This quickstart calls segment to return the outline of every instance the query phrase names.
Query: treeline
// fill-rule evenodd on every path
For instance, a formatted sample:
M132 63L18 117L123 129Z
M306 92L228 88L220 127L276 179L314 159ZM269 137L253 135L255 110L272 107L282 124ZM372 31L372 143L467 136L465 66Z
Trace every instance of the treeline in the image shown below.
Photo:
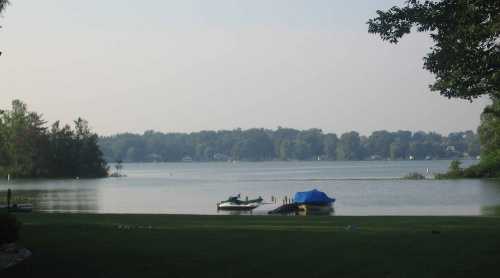
M500 178L500 98L492 97L492 103L485 108L481 116L481 123L478 129L479 139L481 143L481 158L480 162L466 168L462 168L460 161L453 161L451 164L448 172L435 177L443 179L452 178Z
M50 178L67 177L74 178L79 177L84 178L103 177L108 175L108 168L97 143L99 137L89 129L87 121L80 118L74 122L73 128L67 125L61 126L59 122L55 122L49 129L41 115L27 110L27 105L16 99L12 104L12 110L0 110L0 176L23 177L46 177Z
M353 131L338 136L332 133L324 133L319 129L300 130L281 127L275 130L261 129L209 131L205 131L190 133L163 133L152 131L146 131L143 135L138 134L124 133L99 139L99 144L104 154L105 159L109 161L142 162L208 161L226 161L230 160L249 161L284 160L380 160L390 159L394 160L413 159L449 159L475 157L479 155L480 148L478 135L471 131L451 133L447 136L434 133L403 131L392 132L384 131L376 131L367 137Z

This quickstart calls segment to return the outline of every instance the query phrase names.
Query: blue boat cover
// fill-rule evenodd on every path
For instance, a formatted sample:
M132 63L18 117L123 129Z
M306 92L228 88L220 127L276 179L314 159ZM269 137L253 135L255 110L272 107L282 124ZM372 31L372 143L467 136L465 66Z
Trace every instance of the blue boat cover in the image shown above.
M334 200L336 199L328 197L324 192L322 192L315 189L314 189L310 191L300 192L296 192L294 199L294 203L299 204L325 205L329 205L336 201Z

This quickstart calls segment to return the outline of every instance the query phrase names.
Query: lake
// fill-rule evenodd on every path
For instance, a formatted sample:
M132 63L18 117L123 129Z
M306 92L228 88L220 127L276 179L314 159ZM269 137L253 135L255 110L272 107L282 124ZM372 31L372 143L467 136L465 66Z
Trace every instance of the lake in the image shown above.
M242 197L256 198L261 195L268 203L273 195L281 200L284 196L293 197L295 192L309 190L314 188L324 191L330 196L336 198L333 215L491 215L500 210L500 182L491 180L403 180L397 179L413 171L430 174L447 171L450 161L414 161L304 162L272 162L204 163L144 163L124 164L123 172L128 177L84 180L67 179L55 180L0 180L0 199L4 202L7 188L14 189L14 198L23 199L33 203L37 211L50 212L101 213L228 214L216 211L216 203L232 195L240 193ZM264 214L278 205L266 204L253 211L253 214ZM464 165L471 165L475 161L464 161Z

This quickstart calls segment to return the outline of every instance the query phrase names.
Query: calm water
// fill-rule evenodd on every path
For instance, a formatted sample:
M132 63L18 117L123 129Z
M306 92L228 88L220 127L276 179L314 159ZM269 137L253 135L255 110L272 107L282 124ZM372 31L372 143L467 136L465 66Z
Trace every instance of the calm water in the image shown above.
M34 203L36 210L52 212L144 213L213 214L217 214L216 203L230 195L240 193L251 198L261 196L268 202L272 196L280 197L291 196L296 192L316 188L326 192L337 199L334 215L487 215L500 211L500 183L495 181L475 180L442 181L432 180L417 181L396 179L412 171L425 173L428 167L430 172L445 172L450 161L398 161L386 162L376 161L374 162L271 162L249 163L181 163L149 164L125 164L123 172L128 177L90 180L28 180L0 181L0 198L5 199L5 189L10 188L14 189L14 197L27 197L30 202ZM264 205L253 212L253 214L264 214L277 205Z

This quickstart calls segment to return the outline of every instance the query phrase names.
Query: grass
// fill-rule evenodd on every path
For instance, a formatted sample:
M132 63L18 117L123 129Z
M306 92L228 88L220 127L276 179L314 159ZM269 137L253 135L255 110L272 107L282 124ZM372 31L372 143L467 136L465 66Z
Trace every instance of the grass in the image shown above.
M32 264L33 276L42 277L253 277L464 277L493 277L500 273L500 218L488 217L313 217L217 216L49 214L18 214L19 219L24 223L21 234L21 244L31 249L34 253Z

